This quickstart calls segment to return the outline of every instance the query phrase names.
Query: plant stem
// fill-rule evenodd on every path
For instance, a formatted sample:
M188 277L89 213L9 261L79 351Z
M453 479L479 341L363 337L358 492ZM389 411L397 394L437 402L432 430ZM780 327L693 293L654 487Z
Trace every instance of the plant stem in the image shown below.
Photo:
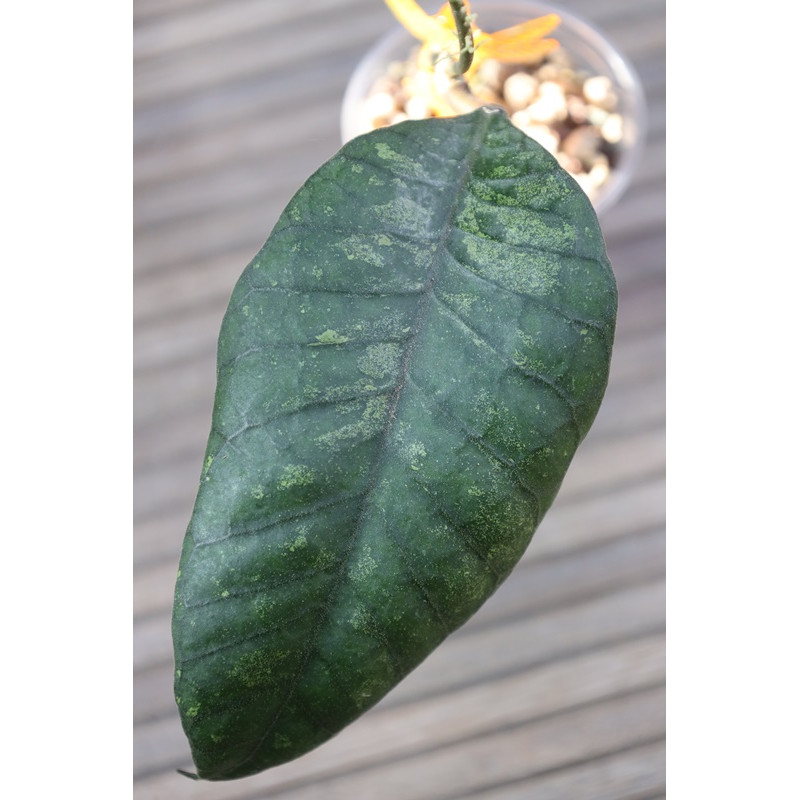
M463 0L449 0L450 7L452 12L458 36L460 51L458 64L456 70L456 76L464 75L472 63L474 51L474 44L470 16L467 12Z

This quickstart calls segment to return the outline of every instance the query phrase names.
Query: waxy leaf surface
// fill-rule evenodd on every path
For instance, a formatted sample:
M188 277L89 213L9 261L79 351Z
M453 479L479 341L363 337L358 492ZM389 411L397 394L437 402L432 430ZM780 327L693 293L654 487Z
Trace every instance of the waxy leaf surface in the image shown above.
M504 114L482 110L454 119L407 122L353 140L313 175L295 196L234 290L219 338L217 391L211 431L195 509L186 535L176 590L173 625L178 705L200 778L217 780L242 777L295 758L330 738L381 698L486 601L521 557L598 409L607 382L616 310L616 288L597 221L588 199L548 153L512 126Z

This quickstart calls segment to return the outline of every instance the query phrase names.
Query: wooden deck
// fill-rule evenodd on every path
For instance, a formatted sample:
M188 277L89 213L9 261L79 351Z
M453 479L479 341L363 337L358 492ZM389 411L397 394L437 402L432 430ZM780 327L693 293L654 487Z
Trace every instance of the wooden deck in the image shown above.
M299 3L235 0L135 0L135 351L134 796L139 800L371 799L416 800L455 798L559 800L646 799L665 796L664 520L665 336L665 33L663 0L572 0L570 10L598 24L632 60L645 85L649 107L649 135L643 162L628 193L601 220L620 289L619 324L609 389L594 428L578 452L557 500L517 569L485 607L373 710L327 744L305 757L252 778L228 783L194 783L175 771L193 768L172 695L171 602L180 546L193 502L209 425L215 380L215 345L232 284L264 240L290 197L316 168L339 148L339 108L347 78L364 50L393 22L382 0L309 0Z

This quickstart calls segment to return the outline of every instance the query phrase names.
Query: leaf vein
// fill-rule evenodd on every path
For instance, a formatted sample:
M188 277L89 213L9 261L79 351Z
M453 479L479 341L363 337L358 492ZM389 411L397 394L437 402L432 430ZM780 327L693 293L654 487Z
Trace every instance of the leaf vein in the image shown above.
M329 606L345 580L347 564L362 533L368 507L368 498L377 483L379 473L387 448L399 400L407 378L409 361L416 339L420 332L433 288L437 264L436 254L441 250L452 227L458 205L458 201L479 151L478 140L484 137L488 118L484 115L476 127L465 153L465 168L460 178L448 216L437 243L436 253L432 254L428 275L413 327L413 332L405 346L401 362L400 374L387 410L385 426L370 469L371 479L348 545L348 552L329 592ZM318 646L319 635L325 624L324 611L320 616L313 633L309 638L309 644L301 664L287 688L285 699L266 729L258 744L241 758L234 769L251 760L285 712L287 706L305 674L311 655Z
M307 616L314 608L305 607L299 613L287 619L282 619L279 623L244 637L236 637L227 641L226 643L215 647L203 652L189 656L183 656L177 659L176 666L179 668L184 665L192 663L206 658L220 652L230 649L239 645L253 641L272 635L277 631L285 628L288 623L293 623Z
M388 527L386 531L388 537L396 547L401 555L401 560L406 571L418 593L428 607L432 612L435 619L442 632L443 638L449 635L450 629L445 617L438 605L433 601L429 593L425 588L416 571L413 565L413 561L405 547L401 545L399 540Z
M438 294L433 293L439 304L445 311L474 335L478 337L509 369L546 386L555 394L568 409L570 413L571 423L579 443L582 436L580 426L577 419L576 409L569 395L562 389L556 385L554 381L536 371L525 368L503 353L486 338L485 334L478 330L464 319L462 315L446 303Z
M453 529L459 534L465 547L483 563L496 579L495 585L499 584L501 576L487 555L478 547L477 543L468 528L462 523L455 521L436 498L434 493L430 489L418 476L413 476L414 480L427 495L435 512Z
M482 436L471 428L460 416L456 414L444 400L434 395L432 391L412 378L408 380L415 385L425 397L433 403L439 411L458 425L464 435L486 455L498 461L511 470L518 485L524 492L532 497L536 504L536 512L538 517L541 506L539 497L535 490L524 482L519 473L518 464L516 460L506 455ZM526 452L525 457L531 454Z
M393 179L397 179L396 173L390 168L380 163L346 153L342 153L344 159L353 163L361 164L382 173L388 173ZM409 175L403 174L403 180L412 183L417 183L423 186L440 190L443 183L424 178L419 175ZM354 198L354 194L350 193Z
M424 287L404 290L400 291L395 289L370 291L349 289L341 289L321 287L295 287L273 286L252 286L239 302L244 302L251 294L259 292L275 292L302 296L306 295L325 294L342 295L348 297L354 297L368 299L376 298L380 299L396 297L416 297L424 291Z
M318 576L323 572L315 565L302 570L295 570L289 575L278 581L265 582L257 584L238 590L228 590L228 594L224 597L220 596L202 602L192 603L184 603L184 607L188 609L195 609L205 607L256 594L269 590L282 588L304 579L313 574Z
M504 285L472 269L464 263L448 248L447 252L454 263L470 277L493 287L509 295L520 297L561 318L574 327L588 327L597 332L602 337L610 355L610 346L606 329L599 322L570 315L558 307L545 301L539 296L520 291Z
M196 544L197 548L213 545L234 537L243 536L257 535L279 526L307 517L354 500L361 499L366 493L366 489L359 492L350 492L331 498L324 498L320 500L311 502L306 505L287 512L279 512L273 515L266 523L253 527L242 527L237 530L230 525L225 535L214 539L206 540Z

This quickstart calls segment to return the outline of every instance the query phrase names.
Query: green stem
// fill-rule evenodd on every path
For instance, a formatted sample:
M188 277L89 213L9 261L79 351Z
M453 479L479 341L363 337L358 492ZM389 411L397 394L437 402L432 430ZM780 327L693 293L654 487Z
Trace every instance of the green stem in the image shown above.
M450 7L455 23L459 41L460 52L459 59L455 75L460 76L466 73L472 63L474 51L474 43L470 16L467 12L463 0L449 0Z

